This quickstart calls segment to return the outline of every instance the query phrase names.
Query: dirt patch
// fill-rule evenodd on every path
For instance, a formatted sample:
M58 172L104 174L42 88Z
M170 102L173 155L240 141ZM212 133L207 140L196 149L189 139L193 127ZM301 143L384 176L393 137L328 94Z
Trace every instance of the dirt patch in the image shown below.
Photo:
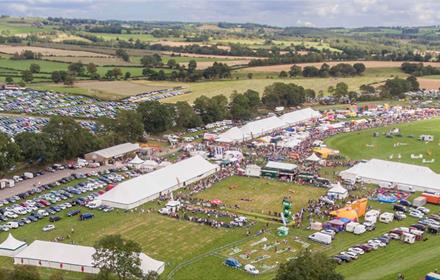
M30 50L37 53L41 53L44 56L61 56L82 57L108 57L108 55L97 53L85 51L78 51L66 50L50 48L39 47L29 46L18 46L4 45L0 45L0 52L2 53L11 54L20 53L25 50Z
M362 63L368 68L383 68L396 67L400 67L403 62L401 61L332 61L330 62L325 62L326 63L331 66L341 63L346 63L351 64L358 63ZM250 67L245 69L254 72L273 72L288 71L293 64L294 63L290 64L274 65L268 66L264 66ZM319 68L324 62L318 62L316 63L301 63L295 64L302 67L309 66L314 66ZM425 62L424 65L430 65L440 67L440 62Z
M420 88L429 89L440 89L440 79L432 79L422 78L418 77L417 79L420 84Z

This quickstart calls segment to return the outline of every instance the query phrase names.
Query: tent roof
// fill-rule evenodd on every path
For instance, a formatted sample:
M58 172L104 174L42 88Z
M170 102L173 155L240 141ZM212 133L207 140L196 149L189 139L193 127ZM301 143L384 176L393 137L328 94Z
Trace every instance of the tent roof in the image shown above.
M128 163L133 164L142 164L144 161L137 156L139 155L137 155Z
M440 191L440 175L432 171L430 168L421 166L397 162L374 159L368 161L359 163L348 169L340 172L341 178L352 176L386 182L407 185L430 190Z
M243 136L244 138L243 132L237 127L233 127L222 133L220 134L217 140L219 142L234 142L243 141Z
M306 157L306 161L311 161L316 162L322 160L314 153L312 153L307 159Z
M334 184L331 184L331 188L327 191L330 193L344 194L348 192L347 189L344 188L340 183L341 182L338 182Z
M297 165L289 163L281 162L269 161L266 165L265 167L268 168L284 170L288 170L292 171L296 169L297 167Z
M0 250L9 250L14 251L20 248L21 247L26 245L26 242L22 241L20 241L14 238L10 232L7 238L7 239L0 244Z
M308 121L308 120L321 117L321 114L317 111L314 110L310 108L307 108L303 109L287 113L279 117L282 120L290 125Z
M94 153L104 158L110 158L119 156L123 155L127 153L133 152L139 149L139 144L127 143L123 143L125 144L121 144L107 148L93 152L91 153Z
M159 165L156 161L150 160L146 160L141 164L144 166L157 166Z
M139 176L121 183L101 196L99 197L104 201L108 201L126 205L134 203L156 194L170 189L185 181L198 177L204 174L215 170L218 166L210 163L197 154L196 156L189 158L144 175Z
M15 258L33 259L38 260L68 264L93 267L93 254L97 251L92 247L84 246L61 243L36 240L26 248L15 256ZM153 259L142 253L140 254L141 264L141 268L145 274L153 270L157 272L164 263Z

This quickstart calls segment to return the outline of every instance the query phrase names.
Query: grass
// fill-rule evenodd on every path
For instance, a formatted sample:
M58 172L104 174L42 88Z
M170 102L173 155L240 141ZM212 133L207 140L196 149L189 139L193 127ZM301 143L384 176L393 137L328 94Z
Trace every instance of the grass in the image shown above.
M329 147L337 149L344 155L349 158L358 160L376 158L390 160L390 156L394 155L392 160L413 164L422 165L429 167L436 172L440 172L440 154L439 150L440 128L440 119L426 120L382 128L365 130L363 131L337 135L328 139L326 142ZM399 128L404 137L387 138L382 134L395 127ZM424 164L421 159L411 159L411 154L423 154L425 159L435 159L435 162L430 164L426 163ZM429 134L434 136L434 141L429 143L425 143L418 140L418 137L422 134ZM394 147L394 143L407 143L403 146ZM373 137L374 132L380 132L380 137ZM397 158L398 154L401 154L401 160ZM413 135L415 138L409 138L408 135Z
M265 214L281 211L281 204L284 197L289 197L293 204L293 211L297 211L306 206L308 200L312 198L317 198L325 193L324 189L298 185L289 183L284 183L273 180L256 178L240 177L231 177L219 183L203 192L199 193L196 197L206 200L219 199L231 208L237 205L242 210ZM250 198L250 202L245 200Z

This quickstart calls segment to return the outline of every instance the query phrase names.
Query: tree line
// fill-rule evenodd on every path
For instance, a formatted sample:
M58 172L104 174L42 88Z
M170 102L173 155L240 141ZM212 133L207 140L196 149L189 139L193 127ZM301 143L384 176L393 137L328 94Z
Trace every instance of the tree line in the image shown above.
M422 63L414 63L404 62L406 63L402 63L400 69L404 72L408 74L416 76L435 75L439 75L440 73L440 68L429 65L426 66Z
M361 75L367 69L363 63L356 63L352 65L345 63L340 63L330 67L327 63L323 63L320 68L313 66L308 66L302 67L298 65L292 65L288 72L284 71L280 72L279 76L283 78L288 76L293 77L303 76L304 77L345 77L350 76Z

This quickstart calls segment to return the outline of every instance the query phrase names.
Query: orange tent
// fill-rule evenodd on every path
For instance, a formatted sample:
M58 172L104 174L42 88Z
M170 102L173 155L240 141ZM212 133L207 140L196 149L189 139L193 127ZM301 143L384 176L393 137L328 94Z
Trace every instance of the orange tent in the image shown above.
M338 218L345 218L349 219L353 221L358 221L359 217L356 211L354 210L350 207L346 207L330 212L330 214Z

